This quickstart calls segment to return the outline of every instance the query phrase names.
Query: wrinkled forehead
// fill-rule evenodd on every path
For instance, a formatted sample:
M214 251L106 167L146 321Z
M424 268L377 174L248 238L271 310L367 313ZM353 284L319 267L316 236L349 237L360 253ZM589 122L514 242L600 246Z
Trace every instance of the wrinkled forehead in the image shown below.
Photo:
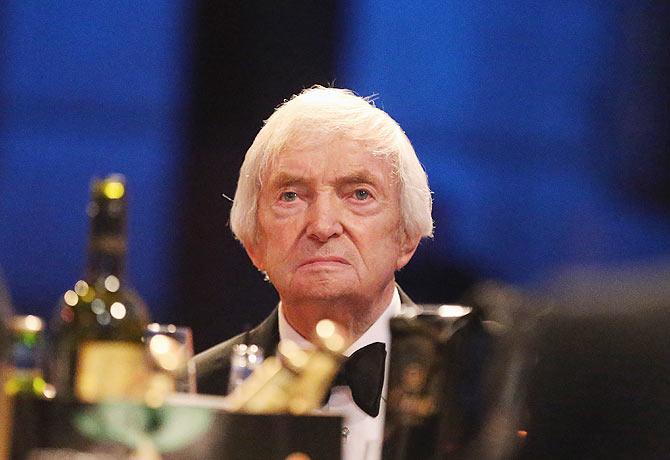
M269 177L283 162L286 157L291 156L294 161L302 156L307 161L310 156L327 151L329 155L351 161L352 154L362 160L372 159L376 163L383 166L389 182L397 182L398 176L397 155L389 151L387 146L380 145L378 140L356 137L349 133L335 132L324 132L320 130L303 128L299 131L292 132L281 145L277 145L269 154L266 161L261 170L261 182L266 181Z

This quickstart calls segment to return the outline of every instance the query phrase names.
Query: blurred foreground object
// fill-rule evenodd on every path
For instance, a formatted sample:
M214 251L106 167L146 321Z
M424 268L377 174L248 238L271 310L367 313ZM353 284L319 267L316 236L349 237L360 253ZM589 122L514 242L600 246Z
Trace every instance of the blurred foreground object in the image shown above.
M524 374L527 368L530 332L527 324L517 318L517 313L528 300L515 290L492 283L478 285L468 296L466 305L420 305L403 309L402 313L391 321L392 342L388 400L384 435L383 458L387 460L428 459L471 459L486 460L511 458L518 451L520 442L518 435L524 403Z
M83 401L92 402L109 399L141 398L146 374L142 336L148 320L147 310L142 299L125 283L125 271L127 248L127 198L125 180L122 175L111 175L104 179L93 179L91 187L91 200L87 209L90 220L90 235L85 276L63 295L54 319L52 378L60 398L78 398Z
M13 414L15 406L23 401L35 399L50 399L54 397L55 393L53 386L46 383L43 376L43 354L45 342L45 324L41 318L31 315L25 316L15 316L10 319L7 334L9 341L9 356L2 369L2 386L0 390L0 459L9 458L9 447L11 443L11 433L14 428Z
M0 266L0 365L6 359L9 348L9 338L8 331L10 319L12 315L12 310L8 288L6 287L3 275L2 269Z
M208 396L178 393L158 409L127 402L86 404L73 400L56 399L52 400L24 399L17 404L12 451L12 459L72 459L76 458L123 459L207 460L212 459L241 460L285 460L289 455L301 453L314 460L341 460L341 418L333 416L254 415L221 411L223 398Z
M12 397L21 396L27 396L43 398L54 398L54 389L44 381L43 370L43 355L45 343L45 324L41 318L31 315L25 316L14 316L11 321L9 334L11 338L10 353L10 375L4 386L5 393Z
M4 389L5 383L11 374L11 369L9 361L10 340L9 325L11 320L12 312L8 291L5 284L1 267L0 268L0 460L7 458L10 435L10 428L11 414L8 397L2 389Z
M183 371L189 361L190 340L184 345L175 334L180 328L174 326L153 324L148 327L146 338L147 358L153 365L148 379L138 383L144 397L142 401L126 397L124 402L116 398L89 404L75 398L17 398L11 412L14 424L10 441L12 458L70 458L80 454L92 455L96 458L127 458L147 460L220 458L244 460L260 459L283 460L290 455L307 453L309 458L335 460L340 459L340 440L341 418L332 416L256 415L228 412L229 401L220 397L205 397L191 393L173 393L175 377ZM332 332L323 339L323 350L311 352L307 361L292 363L301 365L301 373L291 380L290 398L282 399L288 403L284 412L300 413L313 407L311 396L316 388L327 387L329 379L316 385L309 379L321 378L332 365L333 358L324 354L331 353L338 359L339 347L333 345L333 334L338 328L332 327ZM276 379L269 382L260 395L252 394L250 407L263 408L266 413L277 404L269 395L279 395L276 383ZM283 353L295 361L302 351L288 347ZM324 393L320 389L317 398Z
M667 265L647 265L620 269L575 269L554 279L542 296L531 296L512 287L486 282L472 292L466 303L473 307L473 312L457 320L438 363L443 362L445 390L439 394L444 400L438 424L433 417L430 430L418 431L408 416L403 431L416 435L404 438L406 457L390 456L384 458L471 459L515 459L532 460L555 459L663 459L670 450L670 351L670 289ZM429 448L416 439L427 439L432 443Z
M0 370L2 370L2 365L8 360L10 347L10 336L9 331L11 320L13 313L8 289L5 284L2 269L0 266ZM0 377L5 374L0 373Z
M318 344L315 350L303 350L290 340L282 340L278 346L278 355L269 357L243 382L226 398L228 410L264 414L279 413L306 414L322 406L324 398L330 390L330 386L344 359L342 355L350 342L343 329L330 320L321 320L317 324L313 343Z
M535 362L529 381L527 404L527 437L522 459L600 459L666 459L670 450L670 330L670 262L662 261L617 267L585 267L567 270L547 284L554 300L545 305L545 313L537 322Z
M52 385L47 384L42 373L42 360L45 342L44 320L36 316L27 316L14 316L10 321L8 335L10 343L9 348L9 358L3 368L3 385L0 389L2 404L2 412L0 412L0 459L9 458L9 448L12 438L12 431L18 428L30 431L39 428L21 426L17 427L14 419L15 407L23 405L24 401L52 399L56 393Z
M229 378L228 393L231 393L261 365L264 359L264 353L262 348L257 345L242 343L233 346L231 361L231 366Z
M143 339L147 361L150 368L150 375L145 396L145 402L151 406L157 406L163 403L164 399L173 392L192 393L196 392L195 364L193 360L193 342L191 328L169 324L150 323L144 333Z

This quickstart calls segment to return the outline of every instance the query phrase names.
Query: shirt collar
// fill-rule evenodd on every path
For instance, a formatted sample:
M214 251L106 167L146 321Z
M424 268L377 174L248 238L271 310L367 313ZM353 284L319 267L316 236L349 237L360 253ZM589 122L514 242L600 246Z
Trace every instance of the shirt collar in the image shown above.
M399 314L401 310L401 302L397 287L394 290L391 302L375 322L355 341L350 346L344 353L345 356L349 356L357 350L371 343L377 342L381 342L387 345L387 350L390 342L390 334L389 323L391 318ZM278 315L278 324L280 341L287 339L292 341L302 348L310 349L315 347L313 344L303 337L289 324L284 315L281 302L279 302Z

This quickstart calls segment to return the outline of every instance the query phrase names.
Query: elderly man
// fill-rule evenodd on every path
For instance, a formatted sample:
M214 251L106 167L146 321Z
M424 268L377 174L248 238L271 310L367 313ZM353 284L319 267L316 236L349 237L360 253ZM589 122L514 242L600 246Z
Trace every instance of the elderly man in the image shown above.
M377 350L377 364L368 360L359 371L376 370L378 375L366 376L356 385L343 382L333 387L325 409L342 412L345 418L345 458L363 458L364 452L379 452L383 431L383 406L384 356L390 340L388 320L400 311L401 303L411 302L395 284L395 273L408 263L422 238L432 235L431 196L426 176L407 137L395 121L368 101L347 90L315 86L304 91L279 107L268 120L247 152L241 170L230 219L232 231L242 244L254 265L263 272L279 293L279 306L262 324L247 334L246 340L264 348L266 355L274 354L279 340L288 338L308 348L317 321L327 317L347 328L353 342L345 354L350 356L360 349ZM241 334L197 356L198 390L203 393L224 394L228 381L230 351L233 345L246 339Z

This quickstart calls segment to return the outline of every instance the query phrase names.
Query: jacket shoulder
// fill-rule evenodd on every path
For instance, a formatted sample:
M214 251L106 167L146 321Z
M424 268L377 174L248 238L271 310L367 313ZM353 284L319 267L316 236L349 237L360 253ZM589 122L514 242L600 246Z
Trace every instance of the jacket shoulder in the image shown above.
M234 346L243 343L245 334L239 334L198 354L194 357L197 379L197 387L198 393L217 395L225 395L227 392L230 368L230 357Z
M277 308L259 325L247 333L242 333L215 346L199 354L194 358L197 378L197 389L199 393L218 395L225 395L227 391L230 369L230 357L234 346L243 343L255 344L261 347L266 357L274 355L279 340Z

